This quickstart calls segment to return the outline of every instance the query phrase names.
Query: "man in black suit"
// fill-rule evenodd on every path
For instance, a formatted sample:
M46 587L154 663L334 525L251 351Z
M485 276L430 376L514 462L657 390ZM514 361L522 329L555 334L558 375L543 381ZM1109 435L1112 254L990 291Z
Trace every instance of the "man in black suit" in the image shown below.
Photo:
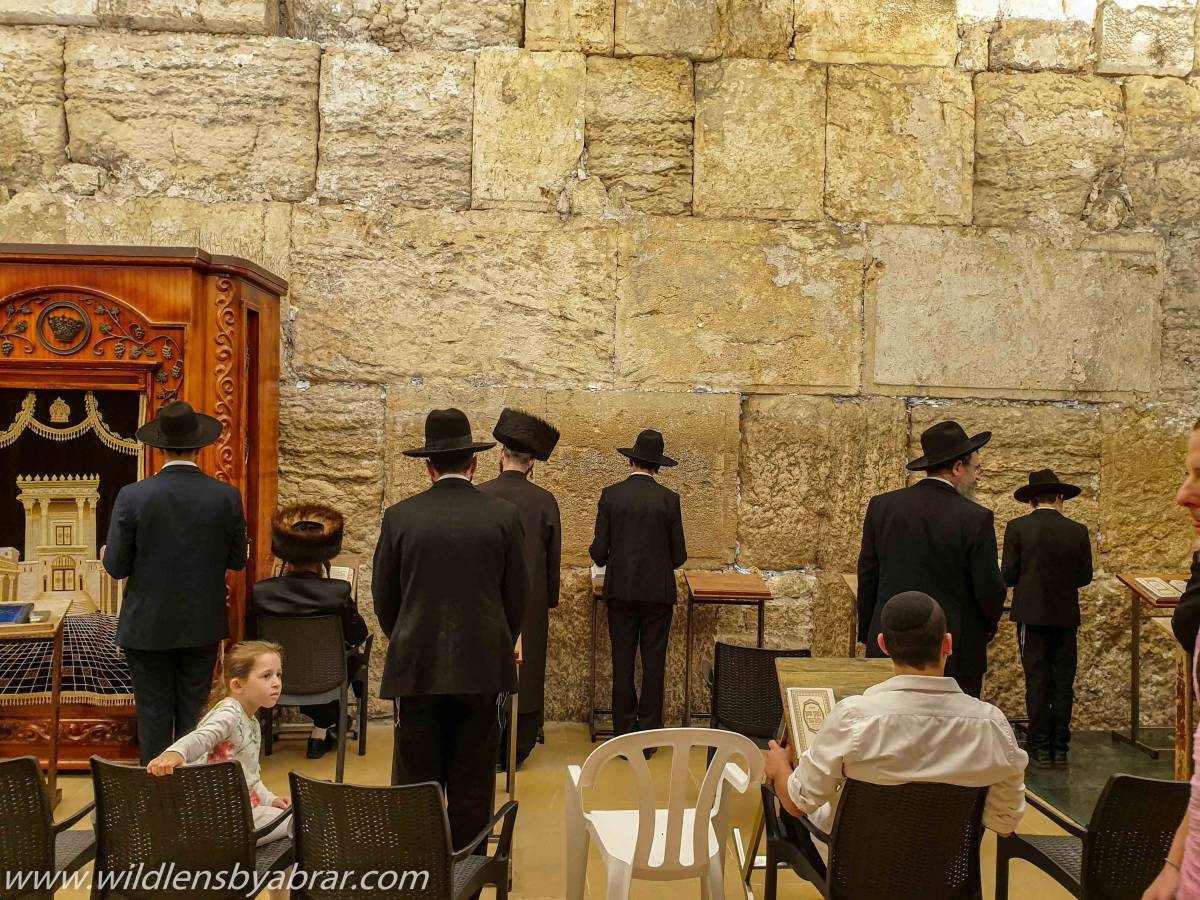
M1018 639L1026 681L1026 702L1029 721L1027 748L1031 759L1040 767L1067 767L1077 659L1077 633L1081 620L1077 590L1091 582L1093 576L1091 546L1087 527L1063 515L1064 501L1080 494L1080 487L1061 482L1050 469L1030 473L1028 484L1016 489L1015 500L1032 505L1032 513L1009 521L1005 532L1002 572L1006 584L1013 589L1011 619L1018 624Z
M366 657L358 648L368 638L368 628L360 614L349 582L329 577L329 564L341 551L344 529L344 517L333 508L320 504L301 503L278 509L272 519L272 553L284 563L280 576L258 581L253 587L247 624L247 638L257 636L257 618L262 615L286 617L339 616L347 651L351 651L348 673L357 694L361 687L354 679L366 664ZM325 703L300 707L301 712L313 719L313 729L309 737L306 755L308 759L319 759L337 743L337 729L347 724L337 722L339 701L333 700Z
M946 670L968 694L979 698L987 665L987 644L995 634L1006 593L999 571L993 512L970 500L983 471L979 451L992 437L988 431L969 438L958 422L937 423L921 435L923 455L906 466L911 471L926 471L927 476L912 486L872 497L866 512L858 568L858 640L865 644L868 657L884 656L878 645L880 611L890 596L909 591L921 591L935 598L947 614L948 630L955 636L954 650Z
M676 593L675 571L687 558L679 495L654 480L659 468L675 466L677 461L664 455L664 437L656 430L641 431L633 448L617 449L630 460L631 473L627 479L604 489L599 501L594 539L588 551L596 565L605 567L603 597L608 609L608 624L613 656L613 724L615 735L663 727L663 695L667 646ZM634 679L634 662L640 644L643 678L640 702Z
M396 719L394 783L437 782L445 786L452 840L456 849L464 846L481 831L491 816L499 732L499 695L517 690L514 643L521 626L529 585L523 554L523 533L519 511L510 503L478 490L470 483L476 470L476 453L495 444L473 442L468 418L458 409L432 410L425 423L425 447L403 452L410 457L424 458L432 487L386 509L375 554L372 583L375 612L390 640L379 696L395 700Z
M554 495L531 481L535 462L548 460L559 438L559 431L540 418L518 410L506 408L502 412L492 434L501 444L499 477L478 486L480 490L508 501L519 509L524 531L524 557L530 580L530 590L518 641L520 652L517 728L516 765L521 764L533 750L543 719L544 692L549 616L549 610L559 603L561 540L560 510ZM506 728L502 730L501 755L507 743Z
M139 441L165 451L167 461L158 475L122 487L114 504L102 564L113 578L126 580L115 642L123 649L133 678L141 765L146 765L175 740L196 728L209 694L220 641L228 637L225 571L244 569L247 559L247 538L241 495L237 488L205 475L196 464L197 451L218 439L223 428L216 418L196 413L188 403L176 400L162 407L158 417L136 431Z

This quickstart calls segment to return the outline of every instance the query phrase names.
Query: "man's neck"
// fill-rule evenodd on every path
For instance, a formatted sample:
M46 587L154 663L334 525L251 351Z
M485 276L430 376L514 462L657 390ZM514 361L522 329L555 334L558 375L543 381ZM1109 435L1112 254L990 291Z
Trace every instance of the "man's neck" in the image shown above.
M894 664L894 672L896 676L945 677L945 664L944 662L937 666L925 668L915 668Z
M527 477L531 474L533 467L506 466L502 465L501 468L501 474L513 473L522 475Z

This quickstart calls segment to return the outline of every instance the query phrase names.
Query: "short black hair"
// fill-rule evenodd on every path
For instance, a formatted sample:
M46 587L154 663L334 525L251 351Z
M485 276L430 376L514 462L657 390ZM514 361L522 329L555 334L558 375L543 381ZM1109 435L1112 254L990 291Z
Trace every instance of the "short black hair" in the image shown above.
M656 475L660 472L660 465L653 465L640 460L631 460L632 464L640 469L645 470Z
M1030 503L1035 507L1045 504L1050 505L1060 499L1064 499L1061 494L1041 493L1031 498Z
M970 465L972 456L978 451L973 450L963 455L952 459L947 462L940 465L936 468L932 468L928 470L928 474L935 475L940 472L947 472L952 471L956 463L961 462L965 467Z
M887 601L881 613L881 627L888 654L894 663L911 668L924 669L936 665L940 661L943 638L947 632L946 616L940 605L930 595L917 591L909 591L895 595Z
M438 475L457 474L466 474L474 457L474 451L467 450L430 456L429 461Z

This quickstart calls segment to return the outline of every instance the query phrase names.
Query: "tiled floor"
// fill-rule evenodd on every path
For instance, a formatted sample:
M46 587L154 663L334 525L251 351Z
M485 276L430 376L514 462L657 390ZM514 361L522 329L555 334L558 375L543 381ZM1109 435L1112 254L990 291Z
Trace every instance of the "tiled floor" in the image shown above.
M559 724L546 727L546 745L539 746L518 775L517 782L518 815L515 842L513 900L546 900L564 897L565 884L564 801L565 765L582 762L593 748L584 725ZM292 735L277 743L275 755L265 760L264 779L275 792L287 793L287 774L292 768L316 777L332 778L333 754L318 762L304 759L304 739ZM390 777L391 731L384 722L371 725L368 756L362 757L348 751L346 781L365 784L385 784ZM1047 877L1021 861L1013 864L1009 895L1017 900L1057 900L1071 896ZM661 900L694 900L701 895L698 880L683 882L634 882L632 898ZM88 777L74 774L62 778L64 798L57 815L66 816L92 797ZM596 793L610 806L633 805L634 793L620 778L618 762L602 782ZM790 873L780 873L779 900L815 900L820 894ZM758 794L738 797L733 818L734 824L748 834L753 822ZM588 867L588 898L605 897L605 874L594 849ZM982 859L985 897L991 898L994 875L994 838L989 834L983 842ZM1028 811L1020 830L1037 833L1058 833L1056 828L1037 812ZM732 854L727 864L726 896L732 900L743 897ZM651 770L667 777L670 757L661 753L651 761ZM691 766L695 781L703 777L704 759L698 753ZM83 891L59 891L58 898L81 900L88 895ZM762 874L754 876L754 885L761 897ZM886 885L881 885L881 897L886 895Z

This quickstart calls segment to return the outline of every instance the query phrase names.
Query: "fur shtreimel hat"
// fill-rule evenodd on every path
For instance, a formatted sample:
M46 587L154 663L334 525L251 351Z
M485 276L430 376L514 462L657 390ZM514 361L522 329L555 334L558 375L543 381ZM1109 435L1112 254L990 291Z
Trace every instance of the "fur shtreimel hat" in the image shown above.
M344 524L343 516L331 507L313 503L300 503L279 509L272 518L272 553L281 560L296 565L303 565L329 562L341 552Z
M492 433L495 438L507 448L517 452L530 453L536 459L543 462L548 460L560 437L560 432L545 420L523 411L506 407L502 412Z

